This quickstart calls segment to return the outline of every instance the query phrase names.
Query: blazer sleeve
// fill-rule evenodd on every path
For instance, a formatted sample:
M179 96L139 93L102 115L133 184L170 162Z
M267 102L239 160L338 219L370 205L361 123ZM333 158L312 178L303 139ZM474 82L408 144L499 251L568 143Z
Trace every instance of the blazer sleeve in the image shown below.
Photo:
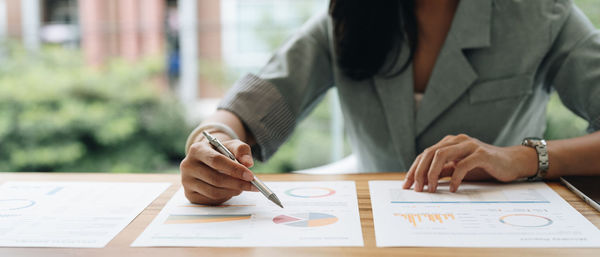
M232 112L238 116L256 140L257 144L252 146L253 156L261 161L268 160L291 134L297 123L308 114L321 99L325 92L333 86L332 61L332 52L330 48L330 19L326 12L312 18L277 50L258 74L249 74L237 81L221 101L218 108Z
M589 132L600 131L600 33L591 23L581 11L575 5L571 5L570 12L563 26L556 33L556 39L552 48L550 56L550 68L548 73L550 78L551 84L556 90L560 97L564 105L576 114L589 122Z

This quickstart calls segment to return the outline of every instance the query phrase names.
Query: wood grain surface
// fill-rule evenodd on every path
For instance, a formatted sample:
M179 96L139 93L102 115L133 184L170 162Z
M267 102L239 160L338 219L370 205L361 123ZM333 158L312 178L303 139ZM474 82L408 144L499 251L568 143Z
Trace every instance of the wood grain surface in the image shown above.
M285 174L259 175L264 181L306 181L351 180L356 182L358 199L364 242L364 247L298 247L288 248L280 247L238 248L182 247L173 247L135 248L129 246L151 222L171 197L180 187L180 177L175 174L118 174L96 173L0 173L0 183L7 181L102 181L125 182L168 182L172 185L153 202L131 223L114 238L105 248L97 249L67 248L0 248L0 257L41 256L45 257L66 256L82 256L91 257L102 256L123 257L196 256L259 256L263 257L278 256L309 256L313 257L324 256L447 256L503 256L600 256L600 248L422 248L416 247L376 248L372 212L368 186L368 180L402 180L404 173L374 173L343 175L319 175ZM549 186L566 200L596 226L600 228L600 213L588 205L558 182L547 182Z

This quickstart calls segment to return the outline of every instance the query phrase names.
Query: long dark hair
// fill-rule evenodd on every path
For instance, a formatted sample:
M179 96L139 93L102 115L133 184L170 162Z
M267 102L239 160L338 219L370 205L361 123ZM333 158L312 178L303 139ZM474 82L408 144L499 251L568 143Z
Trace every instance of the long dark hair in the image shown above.
M329 10L334 26L335 48L338 59L338 64L345 75L355 80L364 80L379 74L387 76L394 76L406 69L412 60L417 43L417 26L414 11L415 0L377 0L373 1L357 0L331 0ZM410 51L408 59L397 71L393 69L400 55L401 45L407 39ZM383 67L389 53L393 53L394 59Z

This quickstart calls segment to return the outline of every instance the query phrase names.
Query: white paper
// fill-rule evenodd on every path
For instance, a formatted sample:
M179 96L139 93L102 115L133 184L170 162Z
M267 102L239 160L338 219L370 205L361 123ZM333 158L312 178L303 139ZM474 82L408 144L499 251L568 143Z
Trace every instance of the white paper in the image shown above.
M149 226L131 246L199 246L222 247L254 247L313 246L362 246L363 242L354 181L328 181L326 182L266 182L270 189L277 194L285 208L282 209L269 201L259 192L245 192L217 207L191 204L185 197L182 189L178 191Z
M446 184L441 185L437 193L418 192L402 189L403 181L369 181L377 246L381 247L400 246L444 247L600 247L600 231L543 182L535 183L498 184L470 183L461 184L458 192L450 193Z
M98 182L6 182L0 186L0 246L7 247L73 247L100 248L105 246L161 193L171 184L167 183L120 183Z

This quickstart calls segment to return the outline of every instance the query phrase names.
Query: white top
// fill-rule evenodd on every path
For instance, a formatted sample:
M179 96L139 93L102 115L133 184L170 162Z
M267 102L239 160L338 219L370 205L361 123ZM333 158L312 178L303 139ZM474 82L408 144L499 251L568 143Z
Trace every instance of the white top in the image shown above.
M419 106L424 94L422 93L414 93L415 110L415 111L418 110Z

